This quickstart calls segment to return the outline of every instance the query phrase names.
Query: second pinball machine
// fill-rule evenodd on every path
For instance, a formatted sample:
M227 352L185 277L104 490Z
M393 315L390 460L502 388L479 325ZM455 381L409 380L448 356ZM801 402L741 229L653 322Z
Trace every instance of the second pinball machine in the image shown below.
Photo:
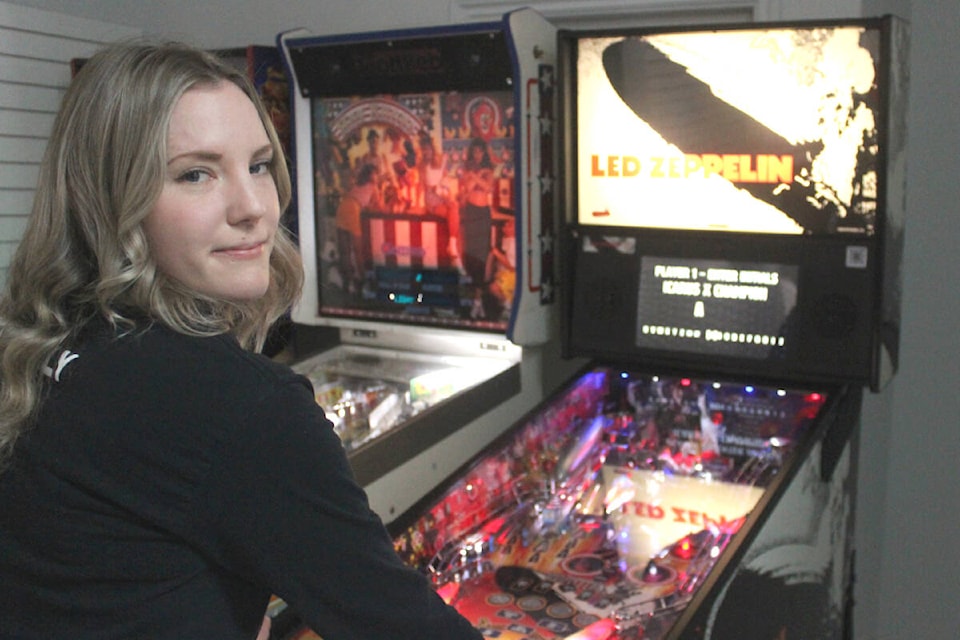
M439 487L390 525L398 554L431 577L439 593L488 637L504 639L851 638L857 446L864 389L879 390L897 368L902 231L906 27L893 17L852 21L598 32L561 31L558 40L565 158L564 347L566 355L590 358L590 364Z

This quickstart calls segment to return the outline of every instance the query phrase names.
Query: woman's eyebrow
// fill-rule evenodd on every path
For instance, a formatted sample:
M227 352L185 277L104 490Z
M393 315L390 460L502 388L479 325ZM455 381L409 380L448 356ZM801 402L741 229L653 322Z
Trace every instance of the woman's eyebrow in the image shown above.
M207 161L218 161L223 157L223 153L201 150L191 150L183 152L171 157L168 161L168 165L178 160L185 158ZM261 157L273 154L273 148L271 144L267 144L251 152L251 158Z
M195 150L183 152L169 158L167 165L184 158L208 161L216 161L222 158L223 154L211 151Z

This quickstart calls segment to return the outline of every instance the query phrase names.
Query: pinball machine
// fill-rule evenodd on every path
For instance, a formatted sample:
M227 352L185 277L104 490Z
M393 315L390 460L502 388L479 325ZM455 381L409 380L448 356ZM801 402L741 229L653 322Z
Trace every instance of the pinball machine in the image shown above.
M880 389L897 369L899 321L899 273L903 226L906 27L897 18L861 20L558 33L566 225L562 233L564 355L588 357L591 363L389 526L399 555L430 577L439 593L488 637L507 639L851 638L857 443L871 431L859 418L863 391Z
M546 346L558 339L554 252L557 221L554 144L556 30L532 10L504 14L502 21L377 32L316 36L300 30L280 34L277 41L290 77L299 239L306 275L303 297L291 314L300 336L315 330L336 336L292 365L313 382L317 397L344 443L356 478L369 494L372 507L387 521L411 505L539 400L554 371L560 354Z

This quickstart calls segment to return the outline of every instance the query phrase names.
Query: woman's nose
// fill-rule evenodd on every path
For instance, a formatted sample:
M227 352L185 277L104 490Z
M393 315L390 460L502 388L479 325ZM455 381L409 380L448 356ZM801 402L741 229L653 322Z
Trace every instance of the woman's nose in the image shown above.
M253 176L245 171L246 175L239 177L232 186L228 211L228 221L234 225L252 223L264 217L269 212L271 193L273 198L276 199L275 189L267 189L265 182L272 182L269 178L265 181L262 176Z

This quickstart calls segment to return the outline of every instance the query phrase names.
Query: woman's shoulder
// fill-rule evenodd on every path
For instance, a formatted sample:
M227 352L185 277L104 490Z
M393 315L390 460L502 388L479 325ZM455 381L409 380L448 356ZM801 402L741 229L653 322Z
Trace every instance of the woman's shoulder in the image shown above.
M258 384L270 381L283 381L295 376L288 366L276 362L261 354L244 349L233 336L227 334L205 337L187 335L162 326L155 326L144 333L136 347L137 351L158 358L160 362L177 368L183 367L216 377L225 373L238 382L246 380Z
M280 430L307 415L311 420L318 410L310 382L281 363L245 350L230 336L197 337L185 335L158 325L116 334L102 333L81 341L54 361L66 364L53 366L46 409L49 416L76 416L78 412L96 424L89 432L110 435L106 440L130 440L128 449L162 448L159 443L171 441L189 443L193 451L213 450L224 440L255 438L266 417L273 416L273 430Z
M184 334L157 323L130 329L110 329L100 328L87 334L56 357L55 362L68 361L77 363L81 366L65 368L112 380L114 384L122 384L124 379L137 380L163 388L205 388L223 385L226 379L234 391L247 388L261 389L292 382L300 378L287 366L273 361L262 355L245 350L232 336L226 334L207 337Z

